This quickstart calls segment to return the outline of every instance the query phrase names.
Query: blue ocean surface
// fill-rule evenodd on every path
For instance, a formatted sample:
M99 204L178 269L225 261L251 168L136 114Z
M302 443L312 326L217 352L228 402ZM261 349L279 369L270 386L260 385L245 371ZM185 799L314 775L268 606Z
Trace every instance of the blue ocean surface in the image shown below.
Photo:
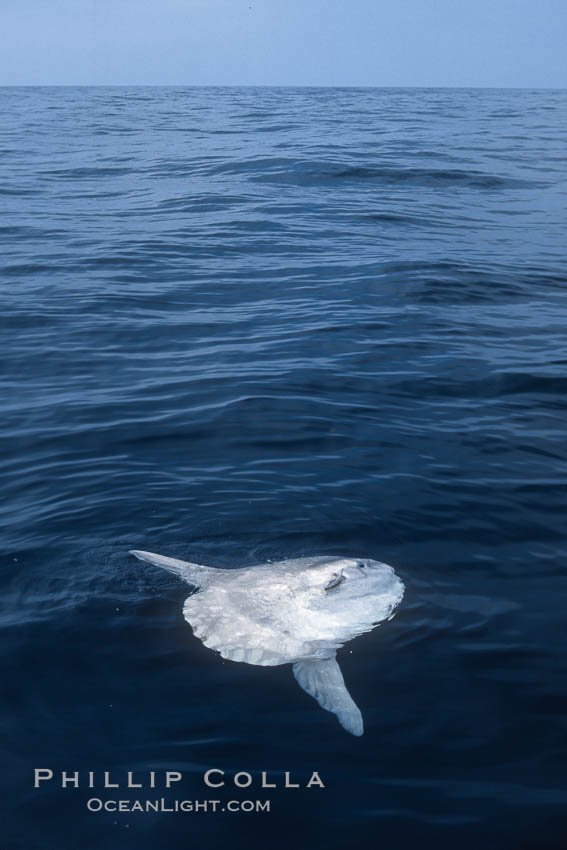
M567 239L567 91L555 90L238 88L7 88L0 90L0 227L2 411L1 511L2 781L9 801L2 829L2 850L325 848L560 850L567 845ZM225 661L194 637L181 612L188 588L171 575L127 555L133 547L224 568L319 554L371 557L392 564L407 586L396 617L338 652L346 683L365 717L365 736L351 737L296 684L289 666L264 668ZM271 812L89 812L92 799L270 800ZM184 781L169 790L147 788L149 773L179 770ZM207 790L202 776L210 767L226 771L227 787ZM55 779L33 789L33 768L52 769ZM61 788L61 771L80 771L80 788ZM251 788L235 789L230 779L239 770L253 775ZM304 786L315 770L326 788ZM103 790L103 771L122 788ZM127 770L143 789L124 788ZM282 788L286 770L299 789ZM260 788L262 770L277 789Z

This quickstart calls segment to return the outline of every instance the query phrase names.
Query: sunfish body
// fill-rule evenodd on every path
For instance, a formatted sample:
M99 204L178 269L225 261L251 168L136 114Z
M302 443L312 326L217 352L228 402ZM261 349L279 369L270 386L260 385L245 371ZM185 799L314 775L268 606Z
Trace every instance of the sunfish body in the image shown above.
M264 666L292 663L296 681L325 709L335 714L344 728L355 736L363 735L363 724L361 713L348 692L336 659L336 651L348 641L390 618L403 597L404 584L389 565L368 559L334 558L327 556L287 560L251 567L228 570L212 568L133 549L131 555L170 571L198 589L184 603L184 616L191 626L195 635L207 646L229 660Z

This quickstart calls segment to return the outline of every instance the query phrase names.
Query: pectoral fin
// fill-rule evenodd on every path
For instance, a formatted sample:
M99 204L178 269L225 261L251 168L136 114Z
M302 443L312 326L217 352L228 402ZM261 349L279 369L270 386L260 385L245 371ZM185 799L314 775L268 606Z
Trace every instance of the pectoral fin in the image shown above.
M361 736L363 732L363 721L360 711L347 691L341 671L335 658L323 660L312 660L299 661L293 664L294 675L299 685L309 694L315 698L321 707L335 714L345 730L356 736Z

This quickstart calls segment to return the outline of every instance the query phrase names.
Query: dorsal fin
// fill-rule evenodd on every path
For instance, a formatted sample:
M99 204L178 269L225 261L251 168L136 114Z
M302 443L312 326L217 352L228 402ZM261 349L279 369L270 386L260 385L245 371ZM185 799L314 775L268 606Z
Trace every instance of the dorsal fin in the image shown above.
M208 574L213 572L213 568L208 567L201 565L140 550L130 550L130 554L141 560L163 568L177 575L189 584L199 587Z
M347 731L356 736L361 736L363 732L363 722L361 713L346 688L342 674L335 657L328 659L299 661L293 664L294 675L299 685L309 694L315 698L321 707L335 714L343 727Z

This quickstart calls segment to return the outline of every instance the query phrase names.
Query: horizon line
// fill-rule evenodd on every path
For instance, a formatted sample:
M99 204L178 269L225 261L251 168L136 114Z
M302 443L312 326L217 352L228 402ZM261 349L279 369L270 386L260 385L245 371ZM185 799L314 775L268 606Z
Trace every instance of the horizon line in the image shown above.
M561 86L523 85L522 86L485 84L469 85L460 84L418 85L410 85L406 84L396 85L350 84L315 84L307 83L297 84L285 83L267 84L245 83L99 83L4 83L0 82L0 88L268 88L272 89L289 88L302 88L311 89L315 88L344 89L453 89L526 90L567 91L567 85Z

